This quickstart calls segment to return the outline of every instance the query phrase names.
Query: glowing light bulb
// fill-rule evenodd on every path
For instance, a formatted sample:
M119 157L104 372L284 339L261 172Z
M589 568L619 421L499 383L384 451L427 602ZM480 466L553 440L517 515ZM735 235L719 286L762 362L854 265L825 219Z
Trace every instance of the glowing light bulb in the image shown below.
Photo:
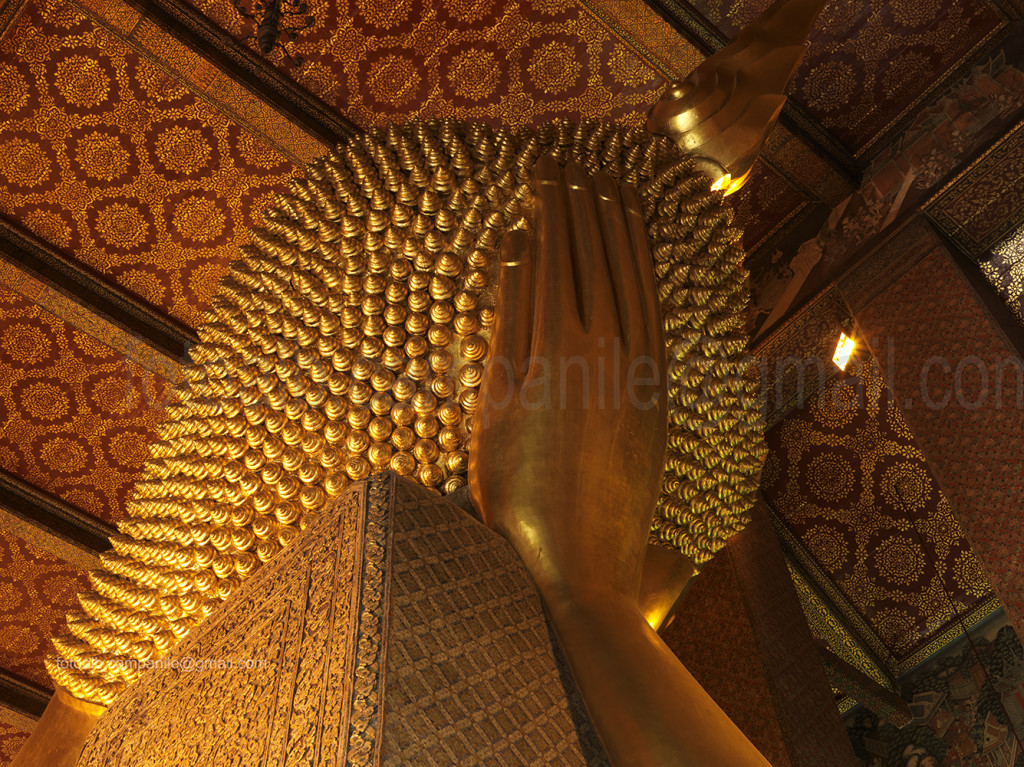
M840 370L845 370L856 346L855 340L842 332L833 357L833 361Z
M726 173L726 174L719 178L711 187L711 191L719 191L727 187L730 183L732 179L730 174Z

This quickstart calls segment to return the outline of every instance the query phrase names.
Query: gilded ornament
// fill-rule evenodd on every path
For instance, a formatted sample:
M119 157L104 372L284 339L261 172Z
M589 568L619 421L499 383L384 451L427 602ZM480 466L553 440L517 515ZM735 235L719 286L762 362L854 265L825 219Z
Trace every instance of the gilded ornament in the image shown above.
M741 256L722 202L669 141L613 125L553 123L523 134L454 122L416 122L366 134L311 166L308 182L295 184L265 220L214 300L179 398L129 506L130 522L158 518L201 526L194 535L173 527L126 525L123 536L146 544L106 561L82 607L107 633L79 631L109 646L113 636L125 652L163 653L249 574L293 539L305 518L354 481L383 466L449 492L464 484L468 458L465 452L494 321L492 289L502 232L529 224L532 165L548 150L638 184L654 251L670 353L697 354L701 337L734 333L743 309L744 284L734 278ZM674 408L669 465L652 536L703 563L743 521L763 452L754 399L726 398L721 383L740 378L741 344L713 353L721 365L691 366L685 380L672 383ZM108 704L127 681L103 661L82 660L80 666L49 664L54 680L84 699ZM57 648L69 660L109 652L78 638ZM146 616L129 635L119 609ZM246 510L234 518L224 508ZM173 605L158 599L175 593ZM110 609L95 609L101 597Z

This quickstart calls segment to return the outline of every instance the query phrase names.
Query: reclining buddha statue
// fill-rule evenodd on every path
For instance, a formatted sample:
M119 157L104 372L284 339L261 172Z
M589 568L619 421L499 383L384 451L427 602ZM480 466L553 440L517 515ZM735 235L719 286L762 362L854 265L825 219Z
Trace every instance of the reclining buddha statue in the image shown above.
M315 162L280 196L222 282L191 351L192 362L108 551L47 664L59 692L15 764L74 764L86 735L54 745L57 732L82 731L140 675L145 662L165 656L286 547L348 486L386 469L447 495L466 487L483 521L507 539L534 582L593 724L613 765L767 764L656 636L682 584L746 524L764 456L756 376L745 359L748 291L739 236L724 198L744 183L785 101L783 94L823 0L777 0L765 14L683 81L671 85L648 115L647 130L611 123L558 121L519 131L448 120L415 121L370 130ZM677 572L670 596L644 594L669 571Z

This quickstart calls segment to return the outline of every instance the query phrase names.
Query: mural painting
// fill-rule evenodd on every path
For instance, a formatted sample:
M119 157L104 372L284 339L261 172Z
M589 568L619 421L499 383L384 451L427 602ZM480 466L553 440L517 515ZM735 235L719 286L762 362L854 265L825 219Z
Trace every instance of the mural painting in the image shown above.
M1024 753L1018 735L1024 736L1024 648L1001 609L991 619L958 640L900 680L903 696L910 703L913 720L901 730L861 706L846 714L845 723L856 753L865 767L1024 767Z

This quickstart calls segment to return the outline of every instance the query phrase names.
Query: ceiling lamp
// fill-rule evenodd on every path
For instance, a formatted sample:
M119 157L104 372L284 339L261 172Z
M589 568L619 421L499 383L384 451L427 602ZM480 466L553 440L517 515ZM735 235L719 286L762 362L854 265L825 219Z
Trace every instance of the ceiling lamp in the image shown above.
M845 333L841 333L832 361L840 370L845 371L848 363L856 347L856 341Z

